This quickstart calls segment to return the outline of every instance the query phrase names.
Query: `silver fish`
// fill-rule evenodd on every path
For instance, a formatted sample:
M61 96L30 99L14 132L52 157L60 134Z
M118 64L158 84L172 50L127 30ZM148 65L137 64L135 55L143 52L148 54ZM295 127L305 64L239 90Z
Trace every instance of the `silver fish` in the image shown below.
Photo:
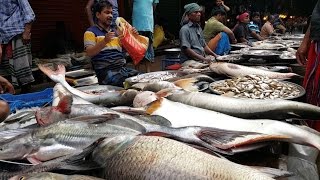
M299 77L299 75L294 73L281 73L268 71L254 68L244 66L231 63L219 62L215 62L217 63L211 63L210 66L210 70L218 74L221 74L233 77L243 76L250 75L259 75L268 77L274 79L289 79L293 77Z
M320 135L313 133L283 122L272 120L265 119L257 120L251 120L238 118L227 115L217 112L199 108L168 100L164 98L160 98L160 99L152 103L147 109L147 113L151 115L157 115L162 116L171 122L172 127L182 127L191 126L210 127L219 129L223 130L236 131L240 131L253 132L267 135L274 136L278 140L282 140L300 144L310 145L315 147L320 150ZM262 138L261 141L267 140ZM234 140L237 141L237 138Z
M31 162L35 164L52 159L81 151L100 138L130 133L136 135L142 133L130 128L109 124L106 123L106 118L102 116L98 117L89 117L89 121L83 122L71 120L71 121L66 120L41 128L35 129L30 132L22 134L2 142L0 142L0 160L24 159L27 158ZM85 119L85 116L80 118Z
M302 118L308 119L319 120L320 114L320 107L305 103L294 101L276 99L278 100L243 99L239 99L230 97L222 96L212 94L197 92L189 92L181 90L176 90L169 89L158 92L157 95L162 97L166 97L171 100L176 102L180 102L185 104L219 112L233 116L243 118L255 118L282 119L294 117L304 119ZM154 94L150 93L148 94L144 94L152 97L142 97L138 95L135 97L138 99L150 99L151 100L156 98ZM144 104L147 104L153 101L145 101ZM134 106L136 107L142 107L141 106ZM135 99L134 102L138 100ZM139 102L143 102L142 100Z
M225 180L229 179L248 180L252 179L269 180L273 179L272 177L257 170L249 167L234 163L230 161L213 156L193 148L180 142L161 137L147 136L139 136L135 137L131 136L120 136L113 138L104 140L94 151L92 156L97 163L104 167L104 177L109 179L206 179Z
M55 82L60 84L68 90L72 94L92 103L101 104L105 106L110 106L127 105L131 105L133 100L137 93L137 91L132 89L126 90L116 91L112 91L101 94L89 94L79 90L72 87L67 83L65 79L65 75L66 71L64 66L59 64L56 71L51 70L49 67L45 67L44 65L38 65L39 69L51 79Z

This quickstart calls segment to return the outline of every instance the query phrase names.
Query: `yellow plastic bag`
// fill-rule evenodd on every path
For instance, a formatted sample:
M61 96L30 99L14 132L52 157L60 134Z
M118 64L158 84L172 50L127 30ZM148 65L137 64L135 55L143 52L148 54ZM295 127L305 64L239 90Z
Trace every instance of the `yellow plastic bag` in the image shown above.
M149 42L149 38L140 35L134 34L132 32L132 28L133 28L124 18L120 17L119 16L116 20L116 24L118 29L119 37L121 43L124 48L125 48L132 59L134 64L137 65L144 57L148 47Z
M153 47L156 48L165 40L165 34L162 26L156 25L155 24L154 32L154 36Z

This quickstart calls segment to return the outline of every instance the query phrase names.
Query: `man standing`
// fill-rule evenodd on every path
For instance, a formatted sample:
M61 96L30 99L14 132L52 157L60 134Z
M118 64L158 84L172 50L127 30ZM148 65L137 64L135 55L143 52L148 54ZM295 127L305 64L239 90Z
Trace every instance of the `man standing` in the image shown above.
M12 83L15 85L20 85L21 89L21 93L26 93L30 91L31 85L30 85L34 80L31 67L32 66L31 43L30 45L31 35L31 29L32 23L35 19L35 15L30 5L27 0L2 0L0 4L0 42L1 46L0 48L2 53L0 53L2 62L9 61L9 72L12 78Z
M297 51L296 55L298 63L305 66L306 64L306 73L304 79L303 85L306 90L306 101L311 104L318 106L320 106L320 87L319 89L320 81L320 42L320 1L318 1L313 11L311 18L311 23L299 48ZM311 127L312 127L320 132L320 124L317 120L317 122L311 122Z
M237 41L232 31L221 22L224 22L226 17L226 12L223 10L219 9L217 10L213 10L212 12L212 16L207 22L205 26L203 31L204 37L210 49L219 55L223 55L229 52L230 48L231 48L230 45L229 38L233 44L237 43ZM221 47L219 48L217 50L217 47Z
M159 0L133 0L133 5L132 3L133 8L132 15L132 25L136 28L140 35L144 36L149 38L149 45L146 54L144 58L144 61L146 61L147 70L145 71L150 72L150 63L155 61L154 60L153 40L154 22L154 12L156 8L156 6L159 2Z
M208 46L205 41L199 22L200 22L201 13L201 8L198 4L194 3L191 3L184 6L185 11L183 16L182 19L181 23L183 26L181 27L179 35L181 43L181 62L183 62L187 60L192 59L209 63L212 61L212 57L206 57L206 55L211 55L215 57L216 57L216 55Z

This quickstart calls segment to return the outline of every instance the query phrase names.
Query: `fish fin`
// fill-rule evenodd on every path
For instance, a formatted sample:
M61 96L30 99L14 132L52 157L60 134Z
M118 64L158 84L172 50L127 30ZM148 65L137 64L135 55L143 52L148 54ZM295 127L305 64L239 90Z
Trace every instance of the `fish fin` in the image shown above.
M27 157L27 160L34 165L41 164L42 162L34 157L30 156L31 157Z
M132 116L139 115L144 115L146 114L146 110L143 108L135 108L127 106L117 106L119 107L115 107L109 108L118 112L124 113Z
M106 122L108 124L124 127L135 130L142 133L145 133L146 131L145 127L138 123L134 121L129 119L119 118L117 119L110 120Z
M147 108L146 113L150 115L151 115L157 110L160 108L163 100L162 98L159 99L151 103L149 107Z
M198 91L198 87L194 85L196 84L193 83L197 82L197 79L195 78L188 78L186 79L182 79L174 82L175 85L187 91L193 92L197 92Z
M85 158L87 157L91 154L98 145L102 142L104 138L101 138L86 148L80 153L72 156L63 161L63 166L59 167L59 169L72 170L77 171L81 171L97 169L98 169L102 167L97 163L92 160L90 159L92 158Z
M294 176L294 174L290 172L284 170L272 168L266 167L252 166L248 166L259 171L263 173L272 178L282 178Z
M301 116L293 112L288 112L287 114L293 117L300 118L301 118Z
M93 124L97 124L104 123L110 120L119 118L120 116L118 114L108 113L107 115L107 113L103 115L102 115L82 116L73 118L66 120L72 122L76 121L85 122Z
M158 125L167 127L171 127L171 125L172 125L170 121L165 118L161 116L155 115L138 115L140 116L136 116L136 117L145 122Z
M197 134L197 136L202 140L212 145L221 149L228 149L254 143L268 141L277 140L290 139L290 137L281 135L269 135L251 132L235 131L231 131L212 128L207 127L203 127Z
M58 110L63 113L65 114L69 114L71 112L71 108L73 100L73 99L72 95L66 95L62 97L59 102L57 108L56 106L57 110Z
M234 148L231 149L231 150L234 154L238 153L241 153L255 150L265 147L272 144L271 142L260 142L258 143L250 144Z
M167 89L163 89L157 92L156 95L158 98L166 97L172 95L174 90L176 89L168 88Z

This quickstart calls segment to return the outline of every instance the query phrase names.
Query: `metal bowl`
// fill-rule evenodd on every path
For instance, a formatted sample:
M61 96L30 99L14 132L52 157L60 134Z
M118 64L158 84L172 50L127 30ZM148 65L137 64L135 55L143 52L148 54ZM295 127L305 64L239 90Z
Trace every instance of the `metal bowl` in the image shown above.
M294 97L293 97L281 98L287 100L292 100L297 99L301 97L305 94L305 89L301 86L297 84L290 82L286 81L282 81L280 82L284 83L294 86L300 91L299 95L298 95ZM209 90L213 93L218 95L222 95L222 94L215 90L214 87L215 86L218 84L223 84L227 79L223 80L221 80L210 83L209 88Z

